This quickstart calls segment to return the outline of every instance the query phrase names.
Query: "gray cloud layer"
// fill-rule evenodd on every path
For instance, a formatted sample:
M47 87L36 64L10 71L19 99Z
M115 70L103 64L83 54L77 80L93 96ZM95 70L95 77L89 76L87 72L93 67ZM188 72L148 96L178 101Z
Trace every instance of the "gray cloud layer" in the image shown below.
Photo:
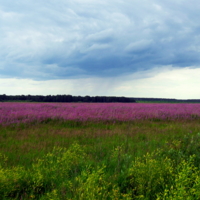
M150 69L155 67L172 65L176 67L199 66L200 62L200 26L199 22L200 16L200 5L197 0L179 0L175 1L169 0L154 0L150 1L146 0L128 0L124 1L120 0L70 0L66 1L44 0L27 1L21 0L16 1L6 0L8 1L0 0L0 71L1 77L7 77L28 78L41 80L91 76L108 77L131 73L142 70Z

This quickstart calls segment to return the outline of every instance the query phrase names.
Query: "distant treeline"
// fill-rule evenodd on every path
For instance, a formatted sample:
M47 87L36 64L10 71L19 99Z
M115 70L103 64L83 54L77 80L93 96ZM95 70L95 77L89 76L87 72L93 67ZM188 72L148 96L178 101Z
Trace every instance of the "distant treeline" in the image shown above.
M15 102L19 101L30 102L116 102L133 103L137 102L158 103L200 103L200 99L188 99L184 100L178 99L156 98L138 98L124 97L120 97L110 96L112 97L106 96L82 96L62 95L46 95L48 96L40 95L9 95L3 94L1 95L0 96L0 101L2 102L7 101L11 101Z
M130 102L136 102L134 99L125 97L113 97L101 96L97 96L93 97L87 96L82 97L82 96L63 95L49 95L45 96L41 95L8 95L2 94L4 95L0 95L0 101L18 101L37 102L125 102L123 103Z

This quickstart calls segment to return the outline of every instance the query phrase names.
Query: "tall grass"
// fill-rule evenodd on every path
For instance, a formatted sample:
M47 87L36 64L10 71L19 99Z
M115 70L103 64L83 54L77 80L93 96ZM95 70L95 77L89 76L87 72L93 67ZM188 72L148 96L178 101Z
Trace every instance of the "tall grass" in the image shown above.
M3 102L5 103L0 103L0 125L21 124L48 122L48 121L57 119L58 120L85 122L87 121L100 122L112 122L119 121L123 122L127 121L144 120L148 119L159 120L192 120L200 118L200 104L169 104L165 103L161 104L157 103L153 104L141 103L7 103Z
M76 200L113 199L158 199L200 199L200 165L200 124L198 119L192 121L182 120L177 121L163 120L141 120L130 122L85 122L52 120L39 123L35 126L34 124L22 124L19 126L0 126L0 199L38 199L43 200L48 199L72 199Z

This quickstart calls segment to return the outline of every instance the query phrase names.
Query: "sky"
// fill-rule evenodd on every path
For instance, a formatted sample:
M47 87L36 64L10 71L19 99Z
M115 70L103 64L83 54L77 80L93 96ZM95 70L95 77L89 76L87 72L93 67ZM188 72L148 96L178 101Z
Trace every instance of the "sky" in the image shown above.
M200 22L200 5L198 0L161 0L56 0L16 0L0 0L0 94L15 95L27 94L36 95L44 95L69 94L73 95L145 97L187 99L200 99Z

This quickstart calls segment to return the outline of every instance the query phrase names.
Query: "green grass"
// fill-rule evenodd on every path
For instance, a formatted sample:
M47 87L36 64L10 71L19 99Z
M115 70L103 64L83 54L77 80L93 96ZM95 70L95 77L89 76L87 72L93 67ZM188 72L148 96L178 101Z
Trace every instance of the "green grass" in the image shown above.
M175 104L179 103L177 104L184 103L191 103L196 104L200 103L199 101L195 101L194 99L194 101L190 100L178 100L170 101L166 99L167 100L156 100L158 101L154 100L136 100L136 103L164 103Z
M54 199L92 200L97 199L151 199L200 199L200 121L143 121L112 123L73 122L55 121L51 120L40 124L0 127L0 199Z

